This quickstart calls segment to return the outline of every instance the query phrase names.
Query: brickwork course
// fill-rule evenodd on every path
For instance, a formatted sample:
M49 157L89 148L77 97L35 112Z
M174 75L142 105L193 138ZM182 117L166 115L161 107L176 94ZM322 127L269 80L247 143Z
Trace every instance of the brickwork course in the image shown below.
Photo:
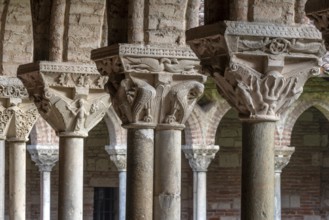
M138 26L131 29L128 13L127 0L75 0L67 1L63 6L61 15L56 32L53 32L51 12L56 4L60 5L60 1L26 0L14 0L10 1L0 1L0 74L7 76L15 76L19 65L32 62L51 59L50 45L55 43L53 55L59 54L60 61L93 64L90 58L91 50L112 44L133 41L140 43L138 34L133 38L125 34L138 30ZM295 146L295 151L290 162L282 171L282 220L329 220L329 88L327 78L315 78L308 81L300 98L283 115L276 125L275 146ZM210 78L206 83L205 94L199 101L185 125L182 144L193 144L220 145L220 150L208 168L207 177L207 220L240 220L242 129L238 114L218 93L214 82ZM84 205L83 220L93 220L94 204L94 187L119 187L118 171L104 147L111 143L110 137L119 131L110 130L104 119L89 132L89 136L85 140L84 165ZM151 18L146 25L142 39L147 43L185 45L185 12L184 8L188 1L170 1L150 0L147 9L137 5L134 10L148 11ZM295 7L294 3L303 1L284 0L283 10L278 13L276 9L281 1L265 0L267 1L254 1L255 10L247 13L253 14L255 22L264 22L264 12L269 18L265 22L283 23L288 24L293 23ZM236 19L243 15L250 1L231 1L242 3L232 12L229 0L218 10L217 0L201 0L199 11L199 26L219 20ZM26 220L37 220L40 215L40 172L27 153L27 185ZM182 154L182 197L181 220L193 220L193 173L187 160ZM31 133L29 144L45 141L58 143L54 132L42 122L38 122ZM51 172L51 219L57 219L58 188L58 163ZM9 172L7 159L6 164L6 216L9 216L9 194L8 187ZM159 11L155 13L154 7L162 8L171 13ZM8 148L5 157L9 158Z

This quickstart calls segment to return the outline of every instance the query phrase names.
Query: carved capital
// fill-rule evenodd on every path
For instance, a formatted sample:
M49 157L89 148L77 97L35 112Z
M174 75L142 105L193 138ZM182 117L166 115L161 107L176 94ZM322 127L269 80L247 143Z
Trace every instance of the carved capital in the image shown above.
M36 144L38 145L28 145L27 148L31 156L31 158L36 164L39 168L40 173L41 172L51 172L53 168L58 160L59 156L59 146L57 145L42 145Z
M266 120L275 121L279 119L281 113L295 101L303 91L303 87L308 78L320 74L319 60L326 50L325 49L320 32L312 25L301 24L291 25L264 23L228 21L226 22L193 29L187 32L187 38L188 42L201 60L204 70L210 75L214 77L220 93L229 103L239 111L242 119L247 120Z
M186 159L188 159L191 167L193 171L198 172L206 172L208 167L211 162L215 157L216 154L219 150L219 146L215 145L208 146L196 145L184 145L183 144L182 149L185 154Z
M295 149L294 147L280 146L276 146L275 149L275 172L277 173L281 173L283 168L288 164L292 155L295 151Z
M186 47L170 48L172 47L161 47L146 45L120 44L92 51L92 58L96 63L98 69L101 74L110 76L107 85L107 89L111 95L114 109L126 127L154 127L158 126L165 129L172 127L182 129L187 118L191 112L196 102L203 92L204 88L203 84L205 77L200 74L200 68L199 61L191 50Z
M18 78L14 77L0 76L0 135L2 138L7 137L7 141L15 141L20 140L26 141L31 130L37 119L39 115L36 106L28 99L28 95L26 90L24 86Z
M92 128L102 119L110 105L110 96L104 91L104 85L107 81L107 77L99 75L94 65L82 65L69 63L39 62L20 66L18 72L18 76L23 82L28 91L29 95L33 100L44 119L61 135L84 136L88 136L88 131Z
M110 156L111 161L115 164L118 171L126 171L127 155L127 146L125 145L107 145L106 144L105 149L108 153Z

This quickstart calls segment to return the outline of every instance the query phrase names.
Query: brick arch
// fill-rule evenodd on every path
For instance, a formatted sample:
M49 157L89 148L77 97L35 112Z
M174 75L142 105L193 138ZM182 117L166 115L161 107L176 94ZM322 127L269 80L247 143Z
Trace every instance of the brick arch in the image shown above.
M59 143L59 139L54 129L41 117L40 116L37 120L30 133L30 138L32 146L33 145L39 145L37 144L46 145L58 145Z
M282 120L283 120L283 133L281 145L290 146L291 142L291 136L293 128L296 122L301 115L303 113L308 109L312 107L316 108L325 116L328 121L329 119L329 102L328 98L324 96L320 97L314 97L314 99L311 98L313 97L308 97L304 96L299 99L290 111L286 113Z
M212 102L207 105L203 107L196 105L193 111L185 124L186 127L184 131L185 133L185 145L199 144L210 145L214 145L217 128L221 120L226 113L231 107L226 101L222 100L217 102Z
M127 133L126 129L122 128L121 125L121 121L119 117L116 114L112 106L108 109L108 110L104 118L109 134L109 141L110 145L115 146L126 146L127 142Z

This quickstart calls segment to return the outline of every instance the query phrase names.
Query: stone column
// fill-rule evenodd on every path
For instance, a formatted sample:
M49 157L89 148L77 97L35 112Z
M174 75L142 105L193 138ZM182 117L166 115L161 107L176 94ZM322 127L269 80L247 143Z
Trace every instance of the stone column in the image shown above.
M313 25L290 25L266 22L265 17L263 22L250 22L228 21L192 29L187 32L187 41L202 61L204 72L209 74L213 77L222 96L234 107L238 110L243 126L242 177L241 220L272 220L274 216L274 144L275 122L280 119L280 114L288 108L302 93L304 84L308 78L320 74L319 59L325 51L320 32ZM261 20L261 14L256 13L256 19ZM264 7L263 2L254 7ZM253 8L257 12L261 8Z
M180 133L197 100L203 92L205 78L199 74L199 62L189 48L183 46L175 48L168 46L132 44L120 44L92 51L92 58L95 62L101 74L110 76L110 80L107 85L112 98L113 106L122 121L124 127L128 128L127 163L127 202L126 219L169 219L173 220L180 219L180 147ZM153 194L153 182L149 179L153 177L153 162L154 158L153 133L153 128L156 128L155 166L156 174ZM174 163L167 167L162 164L170 165L169 161ZM154 195L154 201L149 199ZM169 138L168 142L164 138Z
M185 154L186 159L188 159L191 167L193 171L193 220L207 219L207 178L206 173L209 165L214 158L220 147L216 145L183 145L183 151Z
M58 160L59 154L59 149L58 145L47 145L37 144L35 145L28 145L27 148L31 156L31 158L36 164L39 168L40 174L40 218L43 220L51 220L51 173L52 169L55 165Z
M110 96L104 92L104 85L107 80L107 77L100 76L94 65L48 62L43 62L23 65L18 68L18 76L23 82L28 91L30 96L34 101L41 115L54 129L60 136L59 152L59 214L58 219L63 220L81 220L83 207L83 158L84 138L88 136L88 131L94 127L104 116L110 105Z
M0 139L0 218L5 218L5 159L6 161L5 152L5 139L4 137Z
M289 162L291 157L295 150L295 148L294 147L280 146L276 146L275 149L275 216L274 220L281 220L281 174L282 170Z
M154 177L155 181L154 188L154 219L165 220L176 220L180 219L181 213L181 129L176 130L172 128L164 127L163 130L157 130L155 136L155 173Z
M24 220L26 211L26 141L28 140L28 136L39 115L36 106L29 101L27 92L22 83L15 77L0 76L0 83L1 88L0 95L0 117L1 121L0 125L1 147L1 151L4 157L4 139L5 137L9 144L9 218L15 220ZM1 158L3 165L0 171L4 171L4 164L5 158ZM0 197L1 200L0 204L4 205L4 197ZM0 217L0 218L4 218L4 213L2 213ZM5 179L3 176L2 183L4 184ZM1 190L4 189L4 185L1 185Z
M106 152L107 151L110 156L111 161L114 163L119 173L119 218L120 220L124 220L127 218L125 217L126 211L126 177L127 157L127 146L125 145L109 145L105 146L105 148Z

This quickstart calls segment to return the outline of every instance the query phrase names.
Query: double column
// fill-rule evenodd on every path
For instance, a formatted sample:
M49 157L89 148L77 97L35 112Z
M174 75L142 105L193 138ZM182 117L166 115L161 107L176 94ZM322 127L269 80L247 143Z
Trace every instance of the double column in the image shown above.
M36 106L29 101L27 91L21 82L16 77L0 76L0 83L1 87L0 96L0 115L1 119L0 130L1 142L0 140L1 154L1 162L3 166L1 166L0 199L0 214L1 214L0 218L4 218L4 202L5 192L4 194L5 182L5 139L9 144L9 218L15 220L24 220L26 217L26 143L29 134L39 115Z
M101 74L110 76L110 80L107 84L112 100L114 109L122 121L124 127L128 128L127 163L127 196L126 219L140 220L141 219L176 220L180 219L181 195L181 131L194 106L204 89L203 83L205 79L199 72L199 62L193 52L187 47L179 47L175 48L167 46L134 44L120 44L92 51L92 58L95 62Z
M280 24L231 21L197 28L187 31L187 40L191 47L202 61L204 70L213 77L222 96L234 107L238 110L242 124L242 159L241 220L274 220L274 187L275 181L274 176L274 144L275 122L280 119L280 114L292 104L302 93L304 84L308 78L319 74L320 70L318 64L324 48L321 37L321 33L311 25L288 25ZM313 50L309 49L306 45L314 45Z
M95 67L91 65L51 62L40 62L20 66L18 70L18 77L21 79L38 109L41 115L54 129L59 135L59 184L58 219L63 220L82 220L83 216L83 166L84 138L88 136L88 131L94 127L104 116L110 105L110 96L104 92L104 85L107 79L106 77L100 76Z
M186 159L188 159L191 167L193 171L193 220L207 219L207 177L206 173L209 165L214 158L220 147L216 145L186 145L182 147L185 154Z

